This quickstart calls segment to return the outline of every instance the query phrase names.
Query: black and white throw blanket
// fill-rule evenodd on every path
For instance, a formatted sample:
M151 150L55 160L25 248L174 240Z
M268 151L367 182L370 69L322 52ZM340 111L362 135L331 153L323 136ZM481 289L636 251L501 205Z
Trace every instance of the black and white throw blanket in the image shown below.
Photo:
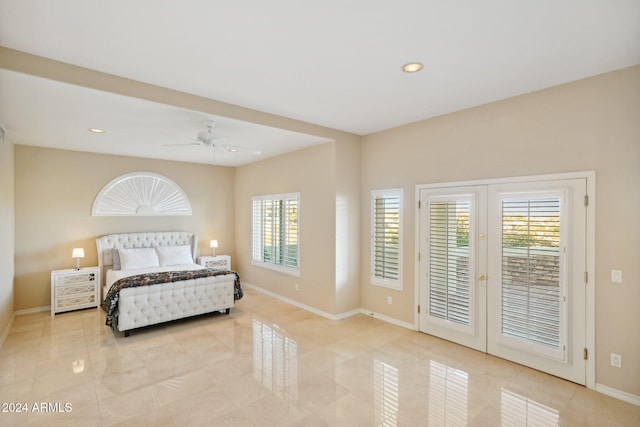
M243 291L241 287L239 275L233 271L209 269L201 269L197 270L161 272L136 275L123 278L115 282L108 291L104 300L101 304L101 308L106 312L106 326L114 326L113 321L118 315L118 303L120 290L124 288L144 286L195 279L206 277L230 274L231 273L235 274L234 289L234 301L237 301L243 297Z

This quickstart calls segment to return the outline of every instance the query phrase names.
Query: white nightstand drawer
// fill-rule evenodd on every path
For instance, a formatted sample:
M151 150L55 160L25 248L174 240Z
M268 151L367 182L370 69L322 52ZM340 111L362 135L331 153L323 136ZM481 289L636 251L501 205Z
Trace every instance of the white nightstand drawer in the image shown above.
M197 258L197 263L205 267L220 270L231 270L231 261L230 256L226 255L220 255L216 256L202 256Z
M86 293L84 294L78 294L62 297L56 297L55 302L55 312L67 311L84 308L95 307L97 306L96 301L96 293Z
M74 272L66 273L60 273L55 275L55 285L57 286L91 282L92 283L96 282L97 276L97 272L85 270L71 270Z
M56 298L65 297L71 295L77 295L87 293L94 293L95 289L95 283L79 283L79 284L60 286L56 286L55 290Z

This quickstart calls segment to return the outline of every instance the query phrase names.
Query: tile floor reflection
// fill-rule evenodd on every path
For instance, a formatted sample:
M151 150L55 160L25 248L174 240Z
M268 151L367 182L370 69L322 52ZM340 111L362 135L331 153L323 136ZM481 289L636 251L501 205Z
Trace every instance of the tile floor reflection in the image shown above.
M383 362L374 358L373 376L374 388L374 395L375 425L384 426L396 426L398 421L397 416L399 405L399 377L397 368L389 364Z
M501 392L501 414L502 424L511 425L521 425L532 426L536 425L549 426L554 426L559 424L559 411L539 403L531 399L524 397L512 392L504 388Z
M13 405L10 412L0 412L0 426L45 425L82 426L380 426L392 427L435 426L640 426L640 408L542 373L423 334L404 329L364 315L333 322L248 289L245 296L228 316L214 315L146 329L125 338L104 326L104 314L96 309L65 313L52 318L46 313L18 316L0 352L0 402Z
M285 331L275 324L268 324L256 319L253 323L253 378L261 385L280 397L285 397L293 401L297 401L298 397L297 385L298 381L297 341L288 336Z
M429 408L427 420L429 426L466 426L469 420L468 413L468 373L460 369L453 368L438 362L431 360L429 364L430 368L430 384L428 392L428 402Z

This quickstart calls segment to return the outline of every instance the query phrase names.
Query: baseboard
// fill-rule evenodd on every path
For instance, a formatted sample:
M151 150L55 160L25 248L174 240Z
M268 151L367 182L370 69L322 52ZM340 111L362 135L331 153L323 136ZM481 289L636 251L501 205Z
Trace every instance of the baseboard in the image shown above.
M51 310L51 306L44 306L42 307L37 307L28 309L24 309L15 311L15 315L24 315L37 313L46 312Z
M361 313L361 309L355 309L350 311L338 314L339 315L333 315L331 316L335 319L333 320L342 320L353 316Z
M609 396L626 402L640 407L640 396L635 395L612 388L611 387L596 383L594 389L596 391Z
M414 324L407 322L401 321L392 317L387 316L382 314L370 311L371 310L360 309L359 312L366 315L382 320L388 323L393 324L397 326L412 330L417 330Z
M1 349L8 336L9 333L13 325L16 313L14 312L11 317L9 321L7 326L0 337L0 349Z
M401 321L391 317L360 308L335 315L323 311L278 294L264 289L246 282L242 282L242 286L246 286L246 287L297 307L331 320L341 320L358 314L362 314L376 318L391 324L413 330L416 329L414 325L410 323Z
M1 349L7 338L10 331L12 327L16 316L37 313L50 311L50 306L45 306L43 307L39 307L14 311L9 322L7 326L0 337L0 347Z
M256 291L292 305L320 316L332 320L341 320L361 312L357 309L352 311L343 313L336 315L323 311L297 301L259 287L243 281L242 286Z

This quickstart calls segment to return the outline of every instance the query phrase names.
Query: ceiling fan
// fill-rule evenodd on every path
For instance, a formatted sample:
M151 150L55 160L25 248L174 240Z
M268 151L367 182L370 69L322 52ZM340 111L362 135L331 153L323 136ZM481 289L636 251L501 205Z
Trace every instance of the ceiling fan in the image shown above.
M214 134L214 123L212 119L207 122L207 131L198 131L196 139L194 139L196 145L213 145L217 141L224 140L224 137L219 137Z
M207 130L197 132L196 137L192 143L182 144L172 144L175 146L196 145L210 147L215 149L217 148L231 153L240 152L246 152L255 155L260 155L263 153L259 150L251 150L253 149L233 145L221 144L220 141L223 141L228 138L221 136L217 136L214 132L214 128L215 124L213 120L208 120L207 125Z

